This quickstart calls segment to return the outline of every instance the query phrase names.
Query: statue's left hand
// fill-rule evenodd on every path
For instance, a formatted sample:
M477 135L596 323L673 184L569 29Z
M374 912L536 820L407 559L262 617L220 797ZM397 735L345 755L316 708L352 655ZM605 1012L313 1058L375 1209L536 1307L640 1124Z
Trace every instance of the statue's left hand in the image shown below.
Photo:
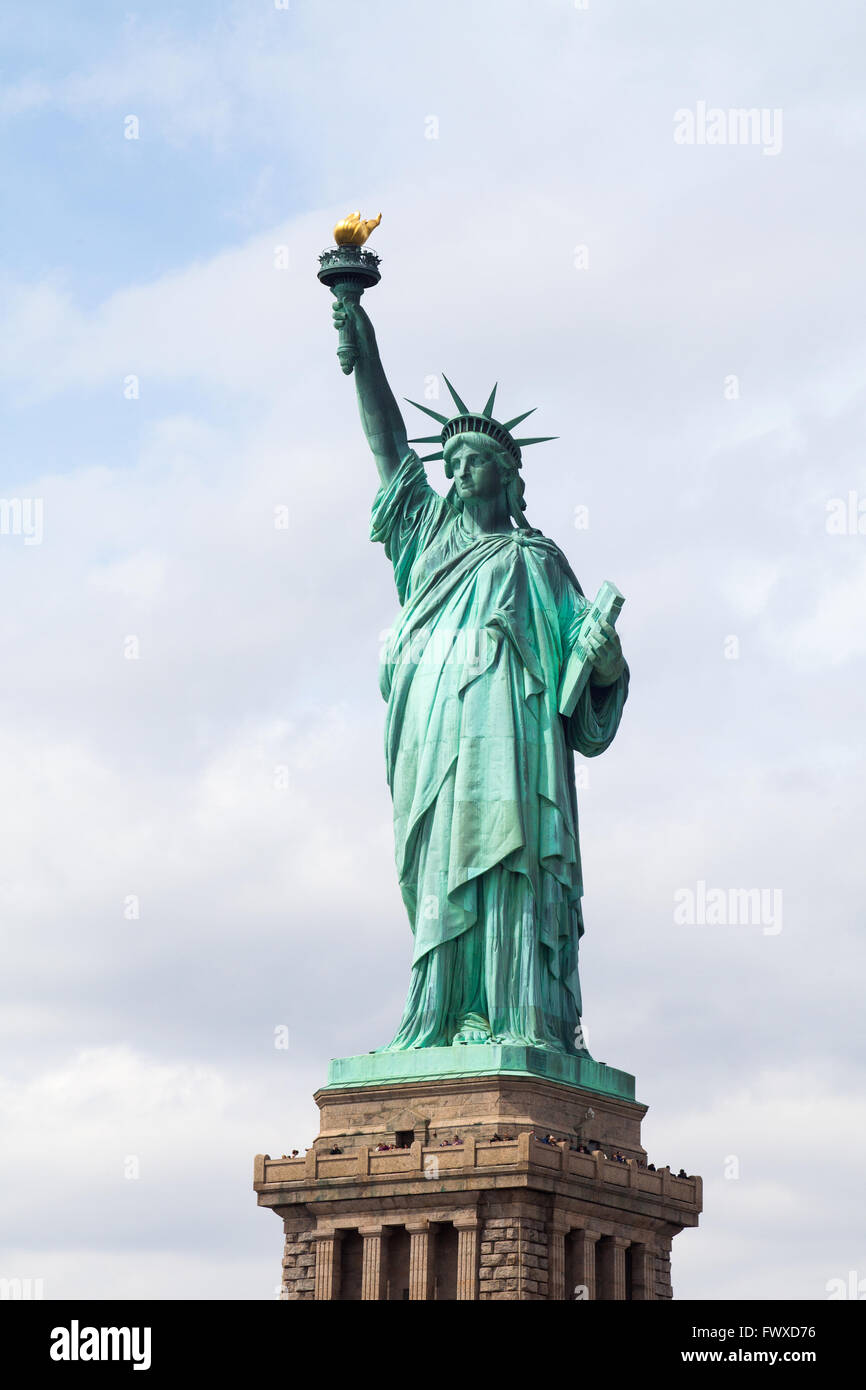
M621 674L625 664L620 639L614 627L610 622L602 620L591 625L587 632L582 634L581 641L589 652L593 662L592 679L597 684L606 685L613 684Z

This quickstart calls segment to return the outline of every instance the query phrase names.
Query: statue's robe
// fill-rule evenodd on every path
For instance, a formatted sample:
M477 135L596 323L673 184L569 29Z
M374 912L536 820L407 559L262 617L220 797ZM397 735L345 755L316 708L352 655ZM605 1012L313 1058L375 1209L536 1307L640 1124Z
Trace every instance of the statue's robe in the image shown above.
M388 780L393 798L396 860L400 886L414 935L412 975L405 1015L390 1048L449 1045L462 1027L489 1029L493 1040L574 1050L581 1007L578 967L582 887L573 750L591 758L606 750L616 732L628 690L628 668L609 686L588 681L569 719L558 713L559 682L588 604L561 550L537 531L513 529L509 534L471 534L457 505L432 489L415 452L410 452L393 478L379 489L373 507L371 539L382 542L393 565L402 610L382 653L379 684L387 705L385 744Z

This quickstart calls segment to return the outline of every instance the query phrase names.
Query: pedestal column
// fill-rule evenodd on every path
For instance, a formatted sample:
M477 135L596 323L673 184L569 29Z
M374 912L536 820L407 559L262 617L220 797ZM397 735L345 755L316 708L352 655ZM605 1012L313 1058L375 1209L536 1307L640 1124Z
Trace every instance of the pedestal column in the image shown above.
M363 1240L362 1261L362 1281L361 1296L362 1300L383 1300L385 1296L385 1264L384 1251L385 1237L383 1225L370 1227L358 1228Z
M548 1295L549 1300L563 1301L569 1296L566 1291L566 1243L569 1227L561 1218L555 1217L547 1226L548 1238L549 1278Z
M406 1229L410 1237L409 1272L409 1300L429 1301L432 1293L432 1245L434 1238L431 1232L429 1220L413 1223L407 1223Z
M479 1223L477 1218L464 1218L453 1221L454 1226L458 1233L457 1269L457 1300L476 1300L478 1296L477 1284L478 1280L477 1270L478 1260L478 1227Z
M626 1300L626 1250L630 1244L629 1240L618 1236L604 1237L599 1248L600 1261L601 1265L598 1296L601 1300L622 1301Z
M332 1232L316 1232L313 1237L315 1254L315 1287L314 1296L315 1300L335 1300L339 1294L339 1234Z
M655 1250L651 1245L644 1243L634 1243L632 1247L632 1284L631 1297L633 1301L646 1301L655 1299Z
M576 1286L586 1289L585 1299L594 1301L598 1298L597 1285L597 1247L601 1233L585 1229L574 1231L572 1238L575 1243L575 1254L574 1265ZM571 1299L576 1298L575 1289L570 1289L567 1296Z

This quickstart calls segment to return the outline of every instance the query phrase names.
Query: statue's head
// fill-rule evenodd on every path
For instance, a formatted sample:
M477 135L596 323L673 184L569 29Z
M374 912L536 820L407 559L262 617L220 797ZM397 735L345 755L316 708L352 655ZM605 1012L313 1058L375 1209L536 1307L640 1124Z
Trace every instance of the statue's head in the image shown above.
M469 499L492 499L503 494L510 514L520 526L524 525L523 481L519 472L519 466L511 453L484 434L467 431L448 440L444 447L444 467L446 475L454 484L452 499L459 508Z
M443 374L448 389L460 413L451 419L428 407L410 402L443 425L439 435L424 437L411 442L439 443L439 452L425 456L424 462L437 458L444 458L446 476L453 479L452 500L460 507L470 497L491 498L504 491L509 512L519 527L525 527L524 485L521 475L521 446L544 441L541 437L517 439L509 431L532 413L532 409L502 424L494 419L492 413L496 391L494 387L483 410L477 413L471 412Z
M517 465L505 450L485 436L474 432L468 432L449 439L444 446L444 470L447 478L454 480L456 493L459 497L476 496L482 498L491 498L503 491L517 471Z

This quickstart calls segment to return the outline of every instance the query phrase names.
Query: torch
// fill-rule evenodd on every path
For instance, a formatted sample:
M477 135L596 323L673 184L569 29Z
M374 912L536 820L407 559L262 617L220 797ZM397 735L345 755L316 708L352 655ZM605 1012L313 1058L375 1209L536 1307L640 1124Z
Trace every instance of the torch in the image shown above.
M364 249L363 244L381 220L381 213L375 219L361 220L359 212L354 212L338 223L333 231L336 245L320 253L318 279L328 287L341 303L358 303L364 290L377 284L381 277L378 269L380 258L372 252ZM337 354L343 374L351 374L355 365L357 352L352 325L347 317L339 331Z

